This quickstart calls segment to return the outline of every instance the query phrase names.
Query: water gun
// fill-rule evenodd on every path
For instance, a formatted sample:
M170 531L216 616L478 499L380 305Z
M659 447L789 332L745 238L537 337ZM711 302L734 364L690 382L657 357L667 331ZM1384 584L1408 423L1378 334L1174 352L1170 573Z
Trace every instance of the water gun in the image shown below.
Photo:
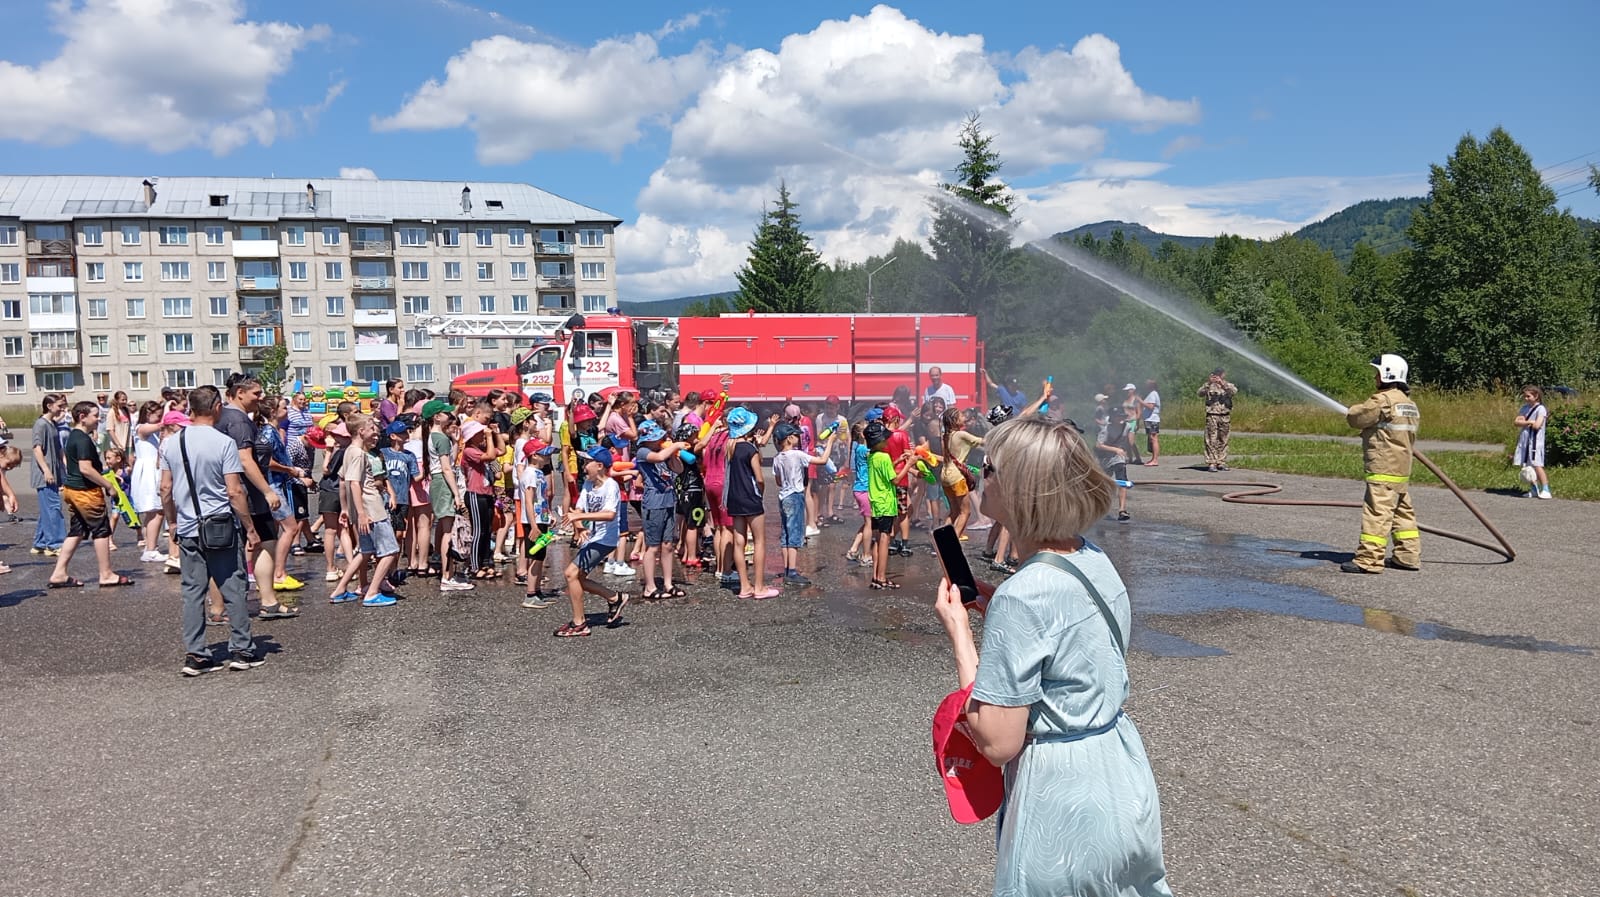
M1114 479L1114 481L1119 487L1126 488L1132 488L1134 484L1132 481L1121 479Z
M697 458L695 454L686 450L679 450L678 455L679 459L686 465L692 465L696 462Z
M546 548L556 537L555 527L552 527L538 536L529 546L527 553L530 557L538 554Z
M720 418L724 411L729 396L725 387L705 415L698 433L698 439L705 439L709 434L716 421Z
M836 422L815 435L818 442L824 441L831 437L838 428L838 423Z
M1044 401L1039 408L1039 414L1042 415L1048 413L1050 405L1048 401ZM1051 375L1046 377L1046 384L1053 384L1053 375Z
M917 472L927 483L935 483L937 479L935 471L941 463L928 446L920 444L915 450Z
M111 485L115 500L115 507L126 524L136 530L142 529L138 515L133 508L129 499L120 484L119 479L115 474L104 474L105 478Z

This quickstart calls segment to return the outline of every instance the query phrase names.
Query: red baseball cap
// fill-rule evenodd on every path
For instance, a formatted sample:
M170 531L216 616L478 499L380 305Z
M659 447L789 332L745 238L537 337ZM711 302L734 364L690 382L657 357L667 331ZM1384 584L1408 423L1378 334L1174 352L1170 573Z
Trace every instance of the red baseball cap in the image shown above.
M699 396L702 401L710 402L716 400L720 394L714 389L707 388L700 391Z
M972 824L983 820L997 812L1004 798L1004 778L1002 770L991 763L978 749L968 733L965 710L972 691L972 685L946 695L935 713L932 730L934 753L952 818L959 824Z
M886 421L898 421L903 419L903 414L898 406L892 403L883 408L883 416Z

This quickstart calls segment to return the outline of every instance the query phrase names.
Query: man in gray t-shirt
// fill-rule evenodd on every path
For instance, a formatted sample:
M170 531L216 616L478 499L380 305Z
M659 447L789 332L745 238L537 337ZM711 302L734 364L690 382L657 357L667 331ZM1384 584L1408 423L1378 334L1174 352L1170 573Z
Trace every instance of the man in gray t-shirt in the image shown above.
M182 674L196 677L221 667L212 657L205 637L207 588L214 583L221 593L230 625L228 669L249 670L265 662L254 650L247 604L245 557L260 545L255 529L240 522L250 520L250 510L243 483L243 466L236 441L214 428L222 398L215 387L202 386L189 394L192 425L165 439L159 452L160 488L167 525L176 534L180 553L182 620L186 656ZM231 546L206 549L199 538L202 519L226 515L235 519L235 533Z

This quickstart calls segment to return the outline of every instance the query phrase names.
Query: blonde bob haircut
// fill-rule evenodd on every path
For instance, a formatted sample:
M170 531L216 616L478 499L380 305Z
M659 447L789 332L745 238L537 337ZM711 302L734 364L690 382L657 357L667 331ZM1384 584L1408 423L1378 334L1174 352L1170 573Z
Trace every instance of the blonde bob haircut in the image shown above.
M1007 528L1015 542L1033 546L1070 541L1083 533L1110 510L1115 494L1115 482L1099 467L1086 442L1073 426L1034 417L1006 421L994 429L985 440L986 457L995 474L985 486L986 495L997 495L1007 515Z

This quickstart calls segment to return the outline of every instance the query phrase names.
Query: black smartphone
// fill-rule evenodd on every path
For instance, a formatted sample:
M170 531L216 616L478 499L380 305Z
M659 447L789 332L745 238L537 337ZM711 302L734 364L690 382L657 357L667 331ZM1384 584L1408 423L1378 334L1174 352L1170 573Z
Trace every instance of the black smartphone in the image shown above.
M971 605L978 600L979 595L974 577L962 548L960 540L953 527L948 524L933 530L933 537L936 550L947 579L959 590L963 605Z

